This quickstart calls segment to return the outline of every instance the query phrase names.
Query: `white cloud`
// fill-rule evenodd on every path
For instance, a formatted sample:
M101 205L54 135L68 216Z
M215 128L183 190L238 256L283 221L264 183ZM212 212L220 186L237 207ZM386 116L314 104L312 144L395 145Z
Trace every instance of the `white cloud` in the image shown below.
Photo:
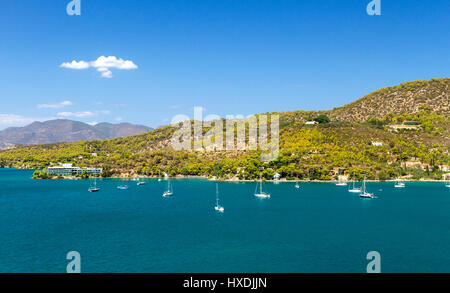
M61 118L71 118L69 117L82 118L91 117L101 115L109 115L111 111L107 110L103 110L101 111L96 111L94 112L90 111L70 112L61 112L57 113L57 116Z
M36 121L44 121L53 119L51 118L36 118L28 117L12 114L0 114L0 128L10 127L13 126L18 127L27 125L32 123Z
M81 118L94 116L96 115L92 112L88 111L83 111L81 112L61 112L57 113L57 116L60 117L66 117L64 118L72 117Z
M36 107L39 109L57 109L62 108L64 107L73 105L74 104L70 101L63 101L63 102L55 104L41 104Z
M115 56L110 56L106 57L104 56L100 56L94 61L87 62L85 61L78 61L74 60L70 63L66 62L61 64L61 67L65 68L74 69L86 69L90 67L95 68L101 73L101 77L106 78L112 78L113 76L111 69L126 70L133 70L139 68L133 61L129 60L124 60Z
M104 57L106 56L101 56L91 63L91 66L97 68L114 68L124 70L128 70L137 69L138 67L130 60L123 60L123 59L112 56Z
M61 64L60 67L64 68L80 70L81 69L86 69L90 67L90 66L89 62L81 61L78 62L74 60L71 62L66 62Z
M98 124L98 122L94 121L90 122L88 122L86 123L92 126L94 126Z
M121 117L117 117L116 116L115 121L119 122L123 120L123 118Z

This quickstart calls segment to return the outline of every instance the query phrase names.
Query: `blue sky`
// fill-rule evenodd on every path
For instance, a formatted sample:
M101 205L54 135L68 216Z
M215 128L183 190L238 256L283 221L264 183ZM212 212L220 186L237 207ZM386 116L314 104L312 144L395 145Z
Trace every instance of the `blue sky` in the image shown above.
M33 120L43 120L61 117L88 122L112 122L125 121L154 127L166 124L177 114L193 115L193 106L205 107L205 114L230 115L259 113L273 111L310 110L330 109L350 102L380 88L411 80L448 77L450 65L450 2L446 0L382 0L382 16L367 16L366 7L370 0L278 0L180 0L82 0L81 16L68 16L65 7L71 0L20 1L3 0L0 6L0 128L23 125ZM90 68L76 70L60 67L64 62L86 61ZM127 68L104 68L104 62L91 63L103 55L116 57L108 66Z

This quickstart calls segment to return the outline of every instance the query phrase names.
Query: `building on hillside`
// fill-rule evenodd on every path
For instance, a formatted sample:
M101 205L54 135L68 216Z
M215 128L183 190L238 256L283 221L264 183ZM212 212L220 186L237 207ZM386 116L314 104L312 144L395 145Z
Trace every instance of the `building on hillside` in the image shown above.
M316 125L320 123L316 121L308 121L304 123L306 124L304 125Z
M444 166L439 166L439 169L443 172L450 172L450 166L446 165L442 165Z
M279 180L281 178L281 174L277 173L275 173L275 175L273 177L274 180Z
M60 166L54 167L48 167L47 169L47 173L48 175L59 176L63 176L80 175L84 173L85 172L90 175L100 175L102 172L102 168L85 168L75 167L71 164L61 164Z
M381 142L372 141L371 144L374 146L379 147L383 146L383 143Z

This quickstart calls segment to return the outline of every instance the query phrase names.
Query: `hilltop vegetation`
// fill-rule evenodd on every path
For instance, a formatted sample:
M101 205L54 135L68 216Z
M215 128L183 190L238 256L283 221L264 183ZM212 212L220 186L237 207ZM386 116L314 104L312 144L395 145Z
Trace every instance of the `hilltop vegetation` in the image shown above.
M104 167L104 176L133 176L138 175L157 176L159 172L171 175L188 175L224 178L253 179L258 178L260 169L267 180L277 173L288 179L295 178L317 180L325 180L336 179L339 174L354 174L360 177L365 174L371 179L385 180L407 175L414 179L442 179L441 165L449 165L450 137L450 121L445 104L448 100L448 79L416 83L407 90L421 96L428 97L426 101L435 101L431 104L414 105L407 111L395 109L385 114L383 109L373 114L358 114L354 117L365 117L363 121L354 121L343 114L354 106L351 104L342 108L337 115L337 110L316 112L300 111L280 113L280 154L276 160L269 162L260 161L260 151L174 151L171 146L170 139L179 126L173 125L160 128L143 134L122 138L84 142L18 147L14 149L0 152L0 165L22 168L42 168L59 163L72 163L81 167ZM399 86L371 94L354 103L376 103L385 99L383 93L391 98L395 90L398 98L406 87ZM404 121L412 121L419 126L413 130L394 130L389 125L406 123ZM437 99L426 93L429 89L442 100L440 109L436 111ZM322 123L318 125L308 126L303 122L315 119ZM377 146L372 143L377 142L383 144ZM336 117L341 114L342 120Z

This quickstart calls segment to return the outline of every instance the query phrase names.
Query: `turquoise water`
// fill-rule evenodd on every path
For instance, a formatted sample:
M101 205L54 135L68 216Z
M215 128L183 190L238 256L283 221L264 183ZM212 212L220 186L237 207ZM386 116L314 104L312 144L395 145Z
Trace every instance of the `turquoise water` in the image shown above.
M115 189L121 181L99 180L100 193L88 193L89 180L30 180L32 171L8 169L0 169L0 272L65 272L67 263L66 254L73 250L80 252L82 272L365 272L367 263L366 256L369 251L380 251L382 272L450 272L450 190L441 183L408 183L406 189L394 189L393 183L368 183L368 190L378 195L378 199L360 199L357 195L348 193L346 188L324 183L303 183L300 190L296 190L293 183L265 184L265 188L273 195L271 199L254 198L255 183L219 183L222 204L226 213L220 214L214 211L215 199L215 183L202 180L173 180L174 198L161 197L167 182L149 181L145 186L136 186L136 182L129 182L130 189L125 191Z

